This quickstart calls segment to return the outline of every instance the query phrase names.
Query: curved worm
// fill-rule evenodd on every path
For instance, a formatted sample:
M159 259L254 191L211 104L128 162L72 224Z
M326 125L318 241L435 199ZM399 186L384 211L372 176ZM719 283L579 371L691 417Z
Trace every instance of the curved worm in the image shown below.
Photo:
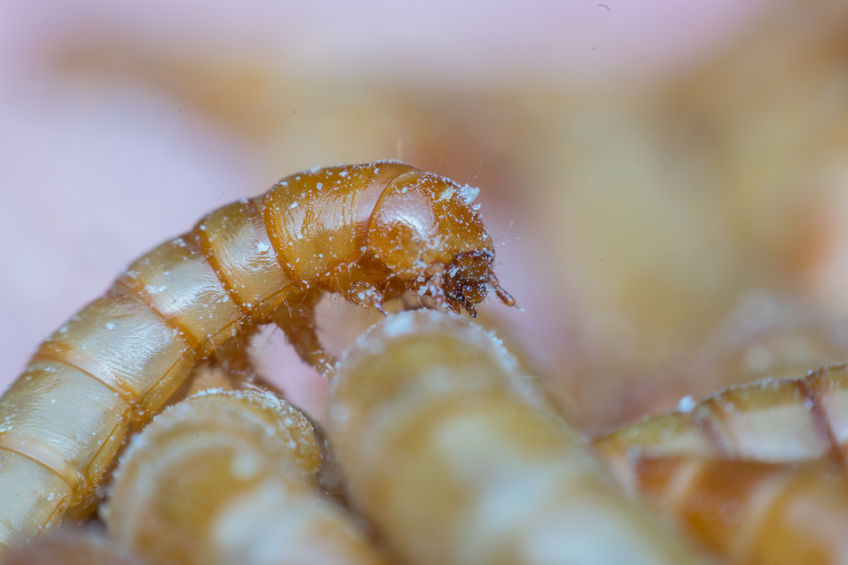
M232 337L244 338L260 324L273 320L286 332L300 356L329 377L335 364L317 339L312 310L322 294L333 291L353 303L382 309L386 301L415 296L425 305L470 313L492 288L505 304L515 304L492 273L494 254L491 240L472 202L475 192L448 179L393 161L310 170L285 178L261 196L227 205L207 215L189 232L164 243L132 263L104 295L81 310L39 347L29 364L0 401L0 550L12 540L27 538L58 522L69 509L83 516L92 509L101 485L129 431L144 424L177 392L184 389L190 369Z
M530 380L519 373L516 362L494 338L465 319L434 312L410 312L396 315L369 331L343 359L332 388L328 433L352 498L403 558L415 564L542 564L601 563L660 564L707 563L700 553L664 527L650 512L618 491L569 427L557 417Z
M137 554L157 563L271 565L301 563L327 563L354 565L377 565L383 561L346 514L319 494L317 477L321 454L311 424L301 412L268 393L241 391L205 393L193 396L165 410L133 438L116 471L109 500L101 512L110 534Z

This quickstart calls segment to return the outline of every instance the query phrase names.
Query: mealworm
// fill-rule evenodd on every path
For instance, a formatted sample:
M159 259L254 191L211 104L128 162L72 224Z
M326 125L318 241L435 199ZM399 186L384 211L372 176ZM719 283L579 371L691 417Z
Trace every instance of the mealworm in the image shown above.
M2 565L86 565L97 564L120 565L150 565L131 553L124 547L100 534L88 529L80 531L72 527L58 530L39 538L31 543L16 547L2 557Z
M700 540L738 563L848 563L848 547L844 543L843 531L848 522L848 484L844 478L848 453L848 364L823 367L797 379L766 379L720 390L699 403L685 400L678 411L654 416L592 440L592 444L620 482L629 492L638 493L679 518ZM836 481L830 480L822 470L836 470L841 477ZM788 464L818 464L818 468L791 469ZM827 527L822 527L819 516L826 516Z
M724 389L696 404L684 405L682 410L651 417L597 438L591 444L608 461L621 482L628 483L633 457L678 456L749 460L767 462L794 462L825 458L844 470L848 466L848 365L842 364L811 371L803 378L781 380L767 379Z
M819 469L745 461L716 460L693 457L650 458L638 457L633 462L636 490L654 506L671 514L680 520L689 533L733 563L749 565L769 565L809 563L824 565L848 564L848 484L844 476L827 477Z
M530 380L520 375L516 363L499 342L464 318L431 312L410 312L395 315L366 333L341 362L331 392L328 432L353 502L372 520L394 549L411 563L471 564L646 563L705 563L698 552L665 528L647 511L615 488L566 424L550 408Z
M346 516L319 494L317 476L321 453L309 421L301 412L268 393L243 391L203 393L189 398L165 410L134 438L115 473L111 495L102 513L110 535L149 561L187 564L240 563L247 565L267 565L289 563L328 563L358 565L376 565L382 561Z
M286 333L301 356L329 377L335 364L317 338L313 310L321 295L331 291L356 304L382 309L385 302L414 294L426 305L471 313L491 288L506 305L515 304L493 274L494 249L473 201L475 190L401 163L389 161L311 170L287 177L259 197L230 204L208 214L189 232L162 244L132 263L107 292L75 315L40 346L22 374L0 400L0 547L56 524L69 509L85 514L97 499L97 491L130 429L141 426L184 386L190 369L234 336L242 339L262 323L274 320Z

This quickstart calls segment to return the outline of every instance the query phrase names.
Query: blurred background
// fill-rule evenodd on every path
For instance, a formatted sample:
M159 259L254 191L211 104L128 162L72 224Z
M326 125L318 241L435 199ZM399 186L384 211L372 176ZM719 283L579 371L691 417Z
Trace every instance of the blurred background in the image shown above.
M101 293L129 261L169 237L187 231L202 214L236 199L261 193L281 176L316 166L394 157L481 188L482 212L498 245L498 275L524 308L513 312L492 302L479 319L500 333L575 423L591 434L647 413L674 408L684 396L699 397L718 387L766 376L797 376L822 363L842 361L848 348L848 105L848 4L837 0L594 1L344 2L253 2L237 3L11 0L0 7L0 316L0 381L4 386L16 376L38 343L83 305ZM278 332L266 331L254 343L264 372L273 375L292 398L320 417L325 384L293 355ZM325 338L341 347L365 323L357 318ZM357 315L331 305L322 317L352 319Z

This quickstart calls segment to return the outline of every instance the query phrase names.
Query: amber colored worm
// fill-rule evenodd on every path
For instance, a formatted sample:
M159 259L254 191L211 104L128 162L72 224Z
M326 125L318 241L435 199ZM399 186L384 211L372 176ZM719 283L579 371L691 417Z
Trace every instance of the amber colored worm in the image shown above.
M827 476L820 468L809 466L800 467L751 461L710 459L698 457L635 457L632 462L635 491L657 508L677 518L692 535L731 563L749 565L794 565L804 563L823 565L845 565L848 561L848 479L844 476Z
M651 417L595 439L592 446L608 463L616 478L628 491L642 495L659 508L676 517L696 537L735 563L823 563L848 563L848 546L844 533L848 523L848 368L843 364L824 367L801 378L781 380L769 379L727 388L698 403L684 401L678 411Z
M201 393L166 409L132 440L118 467L105 510L101 512L111 536L136 553L154 563L271 565L318 563L357 565L377 565L383 561L348 516L318 492L318 480L321 452L310 422L299 410L267 393L242 391Z
M135 261L104 295L81 310L39 347L30 363L0 400L0 548L56 524L68 510L90 510L118 451L130 430L145 424L185 384L191 368L232 337L245 337L259 325L273 320L285 331L301 356L328 376L335 365L317 339L312 311L322 293L333 292L354 303L382 309L384 301L415 296L426 305L471 312L492 288L506 305L514 301L500 286L492 271L495 250L473 202L475 190L395 161L310 170L285 178L261 196L227 205L206 215L191 231L164 243Z
M594 439L592 445L615 469L617 475L625 478L632 457L684 456L786 463L826 458L839 468L848 469L848 364L826 366L797 379L768 379L731 387L719 391L700 402L677 411L650 417Z
M520 374L517 364L498 341L465 318L437 312L405 312L389 318L365 334L342 361L332 387L328 431L352 500L375 525L391 546L408 562L419 564L555 565L579 563L678 564L707 562L698 551L662 524L647 510L618 490L570 429L545 402L532 380Z
M717 459L734 459L778 463L798 462L825 458L839 469L848 470L848 365L842 364L811 371L803 378L781 380L769 379L732 387L717 392L704 400L674 412L651 417L594 439L593 446L600 455L609 462L620 481L627 483L634 457L697 457Z

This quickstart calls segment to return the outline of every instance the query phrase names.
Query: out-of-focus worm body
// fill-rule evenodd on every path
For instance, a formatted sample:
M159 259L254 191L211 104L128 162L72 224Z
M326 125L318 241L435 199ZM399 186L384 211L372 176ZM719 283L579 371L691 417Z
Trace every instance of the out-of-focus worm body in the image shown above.
M804 378L781 380L770 379L724 389L685 410L654 416L595 439L592 445L612 466L617 476L626 484L632 461L637 457L679 456L746 460L779 463L827 458L839 467L845 469L848 458L848 365L834 365L810 372Z
M110 500L103 514L111 535L142 556L156 562L195 564L240 563L245 565L306 564L334 563L356 565L375 565L382 561L345 515L318 494L317 474L320 464L320 450L308 420L298 410L268 394L245 392L217 392L191 397L166 410L133 439L116 472Z
M104 295L81 310L39 347L29 364L0 401L0 548L57 523L69 508L84 513L93 507L97 492L128 432L149 420L177 390L184 390L190 368L232 337L243 339L259 324L273 320L285 330L300 355L328 376L335 364L318 341L312 315L320 295L332 291L357 304L375 306L410 293L421 296L425 303L456 310L470 310L493 288L505 303L513 303L492 274L493 247L482 221L471 204L474 190L395 161L312 170L285 178L264 195L225 206L207 215L188 233L168 241L135 261Z
M696 457L660 458L637 458L633 462L634 486L638 493L659 509L677 518L694 537L733 563L752 565L792 565L804 563L823 565L845 565L848 561L848 484L845 477L826 476L819 468L803 467L736 460L705 459Z
M151 565L130 552L127 548L99 533L89 530L81 530L74 528L59 529L37 539L30 543L15 547L0 559L1 565L90 565L94 564L117 565Z
M572 433L539 396L531 380L518 374L516 363L492 337L462 318L431 312L411 312L395 316L368 333L342 361L332 389L328 432L352 498L401 555L413 563L472 564L638 563L702 563L702 559L681 540L661 526L651 514L618 491Z

